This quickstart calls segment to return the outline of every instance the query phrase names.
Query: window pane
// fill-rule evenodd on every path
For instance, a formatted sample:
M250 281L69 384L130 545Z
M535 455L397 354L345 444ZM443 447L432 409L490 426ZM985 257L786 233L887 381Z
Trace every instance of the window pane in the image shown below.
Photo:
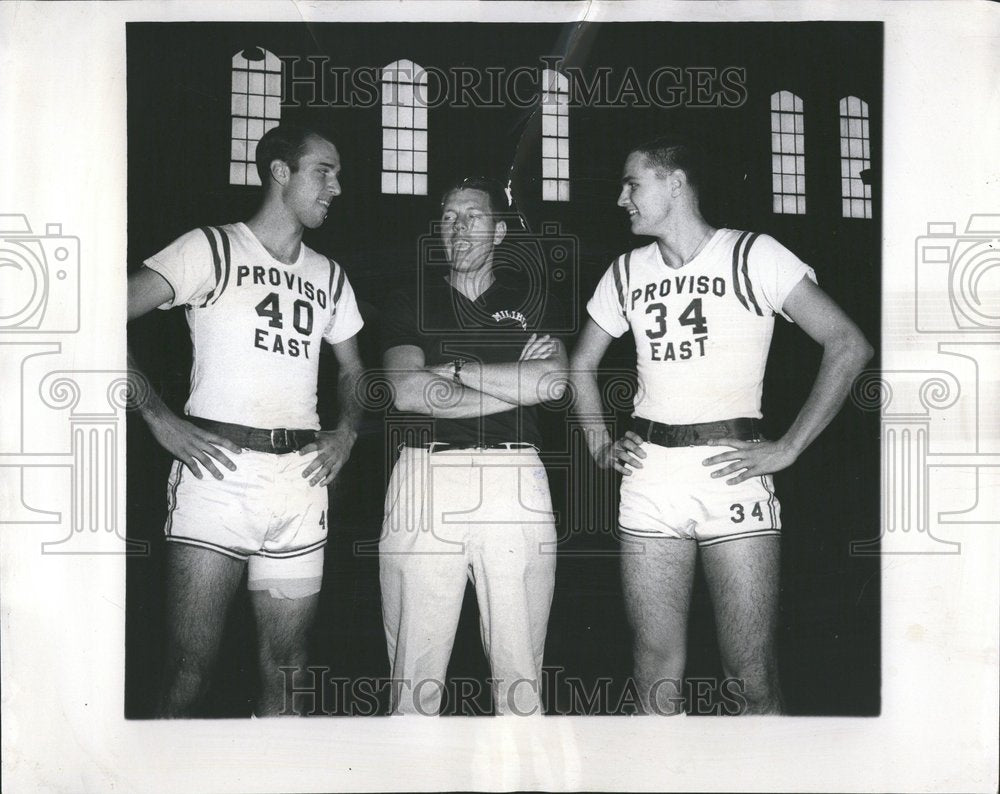
M397 152L393 149L384 149L382 155L382 169L393 171L397 170Z
M560 180L558 184L558 201L570 201L570 185L568 180Z
M396 194L396 176L394 172L388 172L390 173L383 172L382 177L382 193L391 194Z
M558 160L558 174L560 178L565 179L569 177L569 164L568 160Z
M542 174L544 178L555 178L557 175L557 170L556 160L551 158L543 158L542 163Z
M417 195L427 195L427 178L426 174L415 174L413 178L413 193Z
M782 185L782 179L781 175L777 174L772 174L772 191L775 193L780 193Z
M862 142L858 139L848 139L849 148L848 150L851 157L862 157Z
M862 137L862 125L860 119L850 119L849 124L849 135L852 137Z
M400 172L397 176L397 189L400 194L413 194L413 177L411 173Z
M398 144L397 149L413 151L413 137L414 133L410 130L404 130L400 129L397 133Z
M263 133L263 119L249 119L247 122L247 139L259 140Z
M798 196L796 202L797 200L797 214L806 214L806 198L803 196Z
M568 136L568 117L562 116L558 118L558 134L561 136Z
M851 207L849 199L845 198L842 202L842 216L847 218L851 217Z
M265 98L265 112L264 114L266 118L273 118L277 119L280 118L280 101L279 97L269 96Z
M542 194L543 200L550 201L557 200L558 194L555 180L549 179L543 179L543 189Z
M542 138L542 153L543 157L554 157L558 155L557 139L553 138Z
M255 167L251 166L247 166L246 175L246 184L256 186L260 186L260 179Z
M805 176L796 176L796 192L801 195L805 194Z
M383 147L394 149L397 147L397 132L394 130L385 129L383 132Z
M232 91L239 93L247 93L248 77L247 72L240 70L234 70L232 80Z
M804 160L804 156L796 155L794 158L795 162L795 166L794 173L799 174L805 174Z
M865 212L864 217L870 219L872 216L872 205L871 201L865 201Z
M796 185L795 181L796 177L793 175L786 175L782 177L782 188L781 192L786 193L794 193Z
M778 93L776 92L771 95L770 100L770 106L772 110L777 110L779 106L779 100Z
M249 93L254 94L264 94L264 76L262 72L249 72Z
M553 136L557 134L557 119L553 116L543 115L542 122L542 132L543 136Z
M398 169L401 171L413 171L413 155L412 151L400 151L398 157Z
M413 110L413 126L417 129L427 129L427 109L423 107L418 107Z
M230 170L229 183L239 185L246 184L245 180L246 166L242 163L230 163Z
M772 152L781 152L781 135L778 133L772 133L771 138L771 148Z
M393 127L397 126L398 110L397 106L393 105L382 105L382 122L383 126L389 126Z
M417 152L413 154L413 166L415 171L426 173L427 171L427 152Z
M267 95L280 98L281 94L281 77L280 73L267 73L265 80L265 92Z
M413 149L420 151L427 151L427 137L428 133L425 131L417 131L413 133Z
M255 160L258 141L253 140L247 142L247 155L246 159L248 163L253 164Z
M861 199L852 199L851 203L852 207L852 217L864 217L864 201Z
M787 195L782 197L783 212L787 214L796 214L796 197L793 195Z
M413 109L410 107L400 107L398 113L398 126L405 128L413 128Z
M775 213L781 213L782 201L782 197L779 195L774 195L772 203L772 211Z
M247 114L248 103L246 95L234 94L232 97L232 114L234 115L246 116Z
M781 132L790 133L794 131L794 114L781 114L780 128Z
M264 117L264 100L263 96L257 95L250 95L248 105L248 115L260 118Z
M569 155L569 142L567 138L558 139L558 156L568 159Z
M231 143L231 160L246 161L247 146L245 140L233 140Z

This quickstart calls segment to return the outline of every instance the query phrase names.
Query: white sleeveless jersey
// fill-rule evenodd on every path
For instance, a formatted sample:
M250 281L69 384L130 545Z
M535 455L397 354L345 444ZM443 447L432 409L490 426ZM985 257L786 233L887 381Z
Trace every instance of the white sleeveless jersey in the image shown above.
M763 377L772 335L775 313L781 314L785 298L804 276L816 282L815 272L772 237L729 229L718 229L702 251L682 268L672 269L663 260L656 242L619 257L604 275L587 306L590 317L608 333L618 338L631 328L636 342L639 387L634 402L634 415L666 424L688 424L742 417L760 418Z
M263 428L318 429L317 398L318 363L322 339L334 345L355 335L363 325L353 291L342 267L302 244L297 261L289 265L274 259L244 223L191 230L144 263L164 277L174 290L174 299L158 308L167 309L184 304L193 346L191 389L185 413L213 420Z

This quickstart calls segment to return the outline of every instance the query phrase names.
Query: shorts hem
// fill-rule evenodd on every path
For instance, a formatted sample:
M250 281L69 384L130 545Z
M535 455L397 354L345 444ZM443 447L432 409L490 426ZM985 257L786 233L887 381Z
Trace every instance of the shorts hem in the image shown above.
M185 545L189 545L204 548L244 562L248 561L250 554L238 552L222 546L198 539L174 535L170 535L165 538L167 542L179 543Z
M677 533L671 534L665 531L655 530L644 530L629 528L619 524L619 531L626 534L641 537L649 537L682 540L694 540L693 537L681 535Z
M706 547L726 542L765 536L780 536L781 533L780 529L772 528L764 529L720 536L698 540L699 547Z
M325 538L306 547L283 551L271 551L261 550L254 552L252 556L258 556L268 558L275 558L280 559L291 558L308 554L322 548L326 545L327 539Z

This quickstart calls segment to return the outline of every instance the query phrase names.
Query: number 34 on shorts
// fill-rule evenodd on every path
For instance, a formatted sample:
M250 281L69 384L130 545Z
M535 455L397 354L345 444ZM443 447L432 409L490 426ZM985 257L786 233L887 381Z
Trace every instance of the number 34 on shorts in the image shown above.
M769 519L759 501L751 504L735 503L729 506L731 514L730 519L734 524L739 524L748 520L762 523Z

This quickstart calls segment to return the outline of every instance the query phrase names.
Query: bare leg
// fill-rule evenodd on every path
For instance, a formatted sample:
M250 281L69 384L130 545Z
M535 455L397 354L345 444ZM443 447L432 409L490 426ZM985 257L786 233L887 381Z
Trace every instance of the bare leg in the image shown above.
M253 590L251 596L258 633L258 659L261 690L255 711L258 716L292 715L294 711L291 690L298 678L293 674L301 670L303 675L307 662L308 634L313 623L319 599L319 593L301 598L274 598L265 590ZM295 672L282 673L281 667L293 668Z
M682 684L686 659L687 625L697 548L694 541L670 538L642 538L623 542L621 560L625 606L633 632L635 677L642 706L646 712L668 715L683 713L684 701Z
M163 689L158 709L159 717L191 717L207 689L220 644L229 606L240 581L245 563L210 550L185 544L169 543L167 547L167 647Z
M776 535L717 543L702 550L704 569L715 612L722 663L726 676L742 681L748 713L779 713L783 711L777 664L776 635L778 608L780 540Z

